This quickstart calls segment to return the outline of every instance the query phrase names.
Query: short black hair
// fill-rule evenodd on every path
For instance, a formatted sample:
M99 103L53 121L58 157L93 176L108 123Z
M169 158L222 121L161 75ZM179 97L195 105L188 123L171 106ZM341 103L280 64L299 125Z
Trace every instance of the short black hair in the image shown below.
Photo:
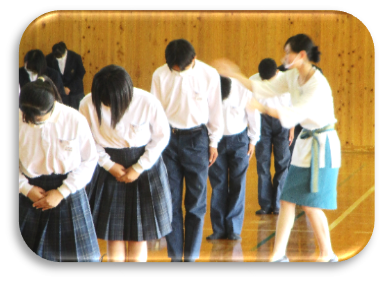
M259 74L262 80L268 80L275 76L277 71L277 67L276 63L273 59L269 58L264 58L260 63L258 67Z
M231 90L231 84L232 82L230 78L226 77L220 75L221 91L222 101L228 98L229 95Z
M44 73L45 73L47 67L46 60L46 59L42 51L38 49L34 49L36 50L32 50L28 51L24 57L24 63L26 63L26 67L27 69L36 73L40 76Z
M57 44L53 45L52 50L53 55L57 58L61 58L65 53L65 52L67 49L66 45L65 43L61 41L62 42L56 43Z
M111 127L115 128L128 108L133 98L133 84L130 76L124 68L116 65L108 65L95 74L93 80L91 89L92 97L92 102L95 107L100 125L101 125L101 109L102 103L106 106L110 107L111 111Z
M46 76L40 76L36 81L30 82L25 84L21 89L19 99L19 107L23 114L23 121L27 123L37 124L36 117L42 116L46 114L53 109L54 103L56 101L61 102L60 94L51 79Z
M167 46L165 50L165 54L166 62L170 70L176 65L178 66L181 71L183 71L184 70L186 66L190 65L192 61L196 55L194 48L191 43L184 39L178 39L170 42Z
M317 46L314 45L313 42L310 37L304 34L298 34L294 36L293 36L288 39L284 45L284 47L289 44L291 49L293 52L298 53L301 51L305 51L307 54L309 61L315 62L316 63L320 61L320 53Z

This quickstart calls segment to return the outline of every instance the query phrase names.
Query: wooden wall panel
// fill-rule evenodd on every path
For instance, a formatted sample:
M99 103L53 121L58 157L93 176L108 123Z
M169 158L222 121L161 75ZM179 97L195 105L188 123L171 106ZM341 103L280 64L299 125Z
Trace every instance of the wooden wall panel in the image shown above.
M369 32L363 24L355 17L342 12L320 11L189 11L59 11L45 14L33 21L26 29L21 39L19 53L19 66L23 66L23 59L26 52L32 49L41 49L46 55L50 52L52 45L62 40L66 43L69 49L81 54L86 71L84 82L86 94L90 92L93 75L101 68L109 64L117 64L123 66L130 74L136 87L150 91L152 73L156 68L165 63L164 54L165 47L173 39L184 38L190 41L195 47L198 59L209 63L215 58L226 57L238 63L247 76L257 73L257 67L261 59L271 56L279 65L283 56L283 45L289 37L298 33L306 33L311 37L322 53L319 64L328 80L333 91L335 110L338 121L337 126L343 149L347 151L374 151L374 45Z

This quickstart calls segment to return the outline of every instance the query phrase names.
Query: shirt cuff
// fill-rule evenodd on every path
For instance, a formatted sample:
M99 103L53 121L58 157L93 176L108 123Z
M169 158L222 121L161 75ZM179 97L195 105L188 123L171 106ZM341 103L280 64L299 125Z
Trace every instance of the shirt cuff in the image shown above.
M249 138L249 143L250 143L255 146L256 144L259 140L260 139Z
M145 169L143 169L143 168L139 163L135 163L137 164L132 165L132 168L137 172L141 174Z
M26 183L22 185L21 190L20 188L19 193L21 193L25 196L27 197L28 194L33 187L33 185L30 185L27 181Z
M71 194L71 190L64 184L61 185L61 186L56 189L62 194L64 198L66 198Z
M102 167L107 171L109 171L115 164L116 163L110 160L108 160L107 162L106 160L106 164L105 162Z
M214 141L210 141L210 142L209 146L215 148L219 147L218 146L218 142Z

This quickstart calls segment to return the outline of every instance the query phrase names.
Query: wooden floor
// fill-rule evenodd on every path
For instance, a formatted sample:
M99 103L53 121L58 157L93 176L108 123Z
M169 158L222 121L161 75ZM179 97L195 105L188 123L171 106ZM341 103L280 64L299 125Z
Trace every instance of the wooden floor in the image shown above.
M359 253L370 240L374 226L374 174L375 170L374 153L342 153L342 167L341 165L338 181L338 208L334 211L325 211L329 224L333 248L340 261L349 259ZM250 163L247 175L246 200L246 208L243 229L241 234L242 238L240 242L224 240L207 241L205 238L212 233L210 218L210 209L208 204L204 226L200 257L196 262L222 262L226 261L245 262L263 262L267 260L273 248L277 215L267 215L257 216L254 212L259 209L257 187L256 161L254 157ZM309 222L300 207L296 208L296 218L289 242L287 252L290 261L307 262L315 261L319 252L316 241ZM167 256L167 244L163 237L159 240L148 242L148 262L169 262L170 260ZM106 253L106 242L100 239L99 244L102 255ZM208 203L211 195L211 188L208 183ZM104 255L103 261L107 261Z

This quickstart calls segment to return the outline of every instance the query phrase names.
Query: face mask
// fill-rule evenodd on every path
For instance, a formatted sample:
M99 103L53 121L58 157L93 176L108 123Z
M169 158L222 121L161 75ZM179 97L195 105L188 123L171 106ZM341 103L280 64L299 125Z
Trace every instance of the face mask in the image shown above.
M190 68L188 69L183 71L179 71L178 74L183 77L187 76L187 75L191 74L192 70L192 68Z
M46 121L42 121L44 122L39 122L38 124L28 123L28 125L32 128L41 128L45 125Z
M289 64L285 63L284 66L287 70L288 69L292 66L293 66L297 59L299 55L299 53L295 58L292 63Z

